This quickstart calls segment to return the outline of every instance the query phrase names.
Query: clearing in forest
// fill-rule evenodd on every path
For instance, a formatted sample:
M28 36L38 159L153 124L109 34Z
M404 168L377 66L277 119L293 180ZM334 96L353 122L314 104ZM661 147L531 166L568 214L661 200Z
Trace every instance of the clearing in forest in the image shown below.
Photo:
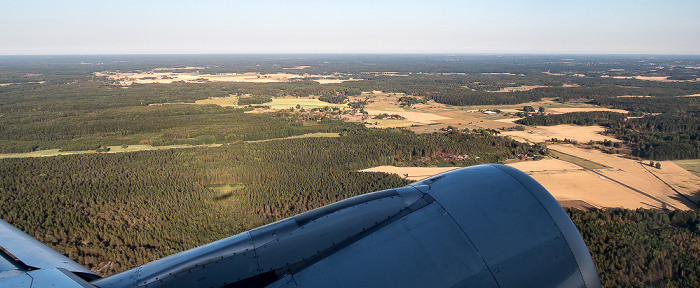
M268 106L273 109L283 109L296 108L298 104L298 106L307 110L315 108L332 107L345 108L349 107L345 104L334 104L326 102L321 101L317 99L305 98L273 98L271 102L260 104L262 106Z
M207 99L200 100L196 100L195 103L196 104L204 105L213 104L225 107L232 106L237 106L239 97L231 95L232 96L224 97L211 97Z
M5 158L17 158L40 157L48 157L64 155L84 154L101 153L109 154L110 153L135 152L137 151L156 150L184 148L201 147L214 147L223 145L221 144L213 144L191 145L186 144L157 146L145 145L142 144L138 145L129 145L125 147L121 146L107 146L108 150L107 152L98 152L95 150L73 151L60 151L60 149L54 149L42 150L25 153L20 153L0 154L0 159Z
M563 125L549 126L542 126L532 127L523 125L525 129L524 131L502 131L501 134L506 136L510 136L516 139L522 140L523 139L532 142L537 143L556 138L560 140L569 139L584 143L591 141L600 141L609 140L615 142L619 142L620 141L611 136L601 135L605 131L605 127L595 125L587 126L583 126L568 124L561 124Z
M312 133L294 136L285 137L283 138L276 138L260 140L248 141L245 142L251 143L260 142L264 142L282 140L296 139L307 138L333 138L340 137L340 134L336 133L327 133L322 132L318 133Z
M498 93L504 93L522 91L529 91L538 88L542 88L547 87L549 86L527 85L522 85L524 86L506 87L505 87L497 91L491 91L489 92Z
M222 144L213 144L191 145L187 144L173 145L155 146L139 144L140 145L116 146L106 146L109 150L106 152L97 152L96 150L74 151L61 151L58 149L43 150L26 153L22 153L0 154L0 159L7 158L17 158L40 157L47 157L65 155L84 154L101 153L105 154L114 153L131 152L151 150L173 149L182 148L205 147L215 147L224 145ZM340 137L339 133L310 133L301 135L279 138L250 141L245 141L250 143L257 142L261 142L277 140L282 140L303 138Z
M220 201L228 199L235 195L233 194L247 186L243 184L209 184L204 187L210 190L216 192L216 196L214 198L215 201Z

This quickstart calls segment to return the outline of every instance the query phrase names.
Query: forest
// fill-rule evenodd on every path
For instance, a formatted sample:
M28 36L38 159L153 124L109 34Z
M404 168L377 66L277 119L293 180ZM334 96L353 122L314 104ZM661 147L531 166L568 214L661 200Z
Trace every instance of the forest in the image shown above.
M551 126L565 124L570 124L586 126L593 125L609 126L611 122L618 122L625 121L627 117L625 114L615 112L599 111L594 111L590 112L575 112L552 115L535 115L523 118L514 122L525 125L534 126L540 125L543 126Z
M677 211L669 212L642 209L634 210L599 210L588 212L575 209L566 210L583 237L597 267L603 287L697 287L700 283L700 211Z
M496 163L525 154L538 154L536 147L486 133L414 134L410 131L366 129L358 126L335 138L313 138L247 143L243 142L211 148L197 148L110 154L75 155L40 158L0 160L0 214L4 220L30 233L34 237L92 269L109 274L186 249L250 229L359 194L406 185L408 181L394 175L354 171L380 165L451 165L464 166L482 163ZM243 184L244 188L223 193L209 187L213 184ZM468 160L460 162L448 162L452 155L465 155ZM110 262L110 267L100 267Z
M630 114L595 112L529 117L522 120L524 125L605 125L608 133L628 144L633 155L652 160L700 158L698 97L681 97L700 93L699 81L649 81L619 77L668 76L677 79L699 78L700 57L658 56L652 60L643 56L596 56L476 55L270 55L180 55L142 56L97 55L91 56L0 56L0 153L16 153L50 149L93 150L109 145L222 144L218 146L118 153L106 153L0 160L0 218L104 276L355 195L405 185L410 181L394 174L355 172L379 165L414 166L463 166L539 157L547 150L543 144L524 144L499 135L493 130L417 134L404 129L375 129L338 120L331 113L311 116L291 109L265 113L251 113L255 105L264 105L275 97L314 97L329 103L344 103L363 92L401 93L406 107L428 100L449 105L515 105L546 99L567 103L586 103L627 110ZM700 268L700 219L697 211L677 211L608 209L592 211L567 210L590 249L605 287L699 286ZM149 71L158 67L165 71L209 74L255 72L327 75L358 80L324 85L311 80L275 83L226 82L118 85L92 73L103 71ZM198 100L238 95L239 108L190 104ZM319 132L337 133L339 137L293 139L253 142ZM495 93L503 88L537 85L529 91ZM368 101L357 100L350 104L362 108ZM311 66L302 70L284 69L297 66Z
M576 112L553 115L535 115L526 117L516 121L516 123L533 126L539 125L548 126L564 124L586 125L600 125L606 127L605 133L623 141L631 149L630 154L641 158L655 160L700 159L700 123L697 111L690 113L667 113L656 115L645 115L641 117L634 117L628 118L625 114L613 112L594 111L592 112Z

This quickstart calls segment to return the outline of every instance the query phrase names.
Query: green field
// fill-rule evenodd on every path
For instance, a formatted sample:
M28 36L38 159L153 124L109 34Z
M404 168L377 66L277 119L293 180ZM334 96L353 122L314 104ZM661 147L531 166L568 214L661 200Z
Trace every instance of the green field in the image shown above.
M182 144L178 145L166 145L162 146L140 145L129 145L125 147L121 146L106 146L109 148L109 152L100 152L103 153L114 153L131 152L151 150L174 149L181 148L204 147L214 147L223 145L221 144L206 144L193 146L193 145ZM40 157L47 157L63 155L84 154L99 153L94 150L80 151L60 151L60 149L49 149L26 153L0 154L0 159L7 158L17 158ZM311 133L307 134L281 138L277 138L253 141L245 141L248 142L262 142L276 140L280 140L304 138L336 137L341 137L338 133Z
M261 140L251 141L245 141L250 143L259 142L264 142L276 140L298 139L303 138L310 138L335 137L339 137L341 136L337 133L312 133L308 134L293 136L282 138L277 138Z
M78 151L60 151L60 149L51 149L47 150L43 150L26 153L0 154L0 159L7 158L16 158L39 157L46 157L63 155L84 154L99 153L94 150ZM178 148L189 148L196 147L192 145L183 144L179 145L168 145L162 146L140 145L128 145L127 147L117 146L106 146L109 148L109 152L99 152L102 153L111 153L132 152L150 150L175 149ZM198 148L200 146L205 147L210 147L221 146L221 144L206 144L202 145L197 145Z
M671 161L674 163L690 172L699 177L700 177L700 159L690 159L686 160L677 160Z
M588 160L575 156L561 152L549 148L550 155L558 159L576 164L587 169L593 170L598 169L610 168L610 167Z
M234 196L234 193L245 188L247 186L243 184L209 184L204 187L217 193L218 195L214 197L214 200L219 201L225 200L230 198Z
M47 150L43 150L27 153L0 154L0 159L7 158L17 158L38 157L43 157L63 155L80 154L93 153L97 153L94 151L58 151L61 149L51 149Z

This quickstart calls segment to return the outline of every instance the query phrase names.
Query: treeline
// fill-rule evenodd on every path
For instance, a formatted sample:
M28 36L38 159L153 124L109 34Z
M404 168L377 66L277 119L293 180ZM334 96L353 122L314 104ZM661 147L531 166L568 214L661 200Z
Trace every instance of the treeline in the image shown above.
M677 113L654 115L647 115L641 118L634 118L623 121L612 122L608 127L607 131L616 136L616 138L626 141L630 146L632 150L632 155L648 159L657 160L696 159L700 158L700 116L697 112L684 114Z
M361 95L361 90L354 88L344 88L346 89L338 88L333 89L326 89L315 95L320 95L318 99L325 102L336 104L342 104L347 101L349 96L356 96Z
M597 125L607 126L612 122L623 122L628 117L624 114L615 112L601 111L592 111L590 112L575 112L552 115L535 115L526 117L515 121L515 123L532 126L551 126L565 124L572 124L584 126Z
M272 98L271 97L259 96L254 96L252 97L239 97L238 100L237 105L243 106L248 105L257 105L271 102Z
M318 100L330 103L337 104L341 104L345 103L348 99L349 98L345 95L341 94L339 95L325 95L319 96Z
M690 113L700 111L700 97L627 97L619 98L596 98L589 103L601 106L632 111L648 113Z
M59 117L71 116L59 113L69 113L73 111L90 112L102 109L136 106L146 106L159 103L193 103L197 100L206 99L210 97L223 97L229 95L214 85L203 85L175 83L171 84L138 84L127 87L112 87L101 81L78 81L67 84L49 84L0 86L0 113L4 114L3 118L16 115L13 113L42 115L47 118L55 115Z
M534 147L488 133L416 134L407 131L367 129L357 126L342 132L343 136L335 138L310 138L250 143L240 142L220 147L177 149L110 154L92 154L20 159L0 159L0 217L89 268L107 275L189 248L222 238L311 209L363 193L406 185L408 181L396 175L355 172L360 169L381 165L467 165L491 162L501 162L521 155L539 153ZM204 187L209 184L240 184L245 184L245 188L232 191L228 196ZM461 155L462 161L450 160L449 155Z
M538 115L526 117L516 121L516 123L533 126L538 125L547 126L565 124L588 125L600 125L606 127L606 134L612 135L616 138L622 140L630 149L631 155L647 159L658 160L694 159L700 158L700 116L697 111L690 113L667 113L656 115L648 115L638 118L627 118L625 114L603 111L596 111L592 112L576 112L553 115Z
M0 56L0 66L26 73L44 74L53 77L61 75L88 75L93 72L104 71L147 71L157 68L172 68L164 71L198 71L202 73L235 73L258 72L262 73L325 74L342 73L357 74L365 72L434 73L507 73L538 76L545 72L567 75L584 74L588 76L634 76L638 75L683 77L687 78L698 75L697 69L690 68L700 62L696 56L669 56L655 55L651 62L646 55L632 56L602 56L598 55L590 56L574 55L562 60L561 56L537 55L344 55L300 55L285 55L92 55L40 56ZM288 69L296 66L311 66L304 69Z
M676 211L668 212L657 210L629 210L621 209L586 212L574 209L567 209L567 212L579 230L595 262L603 287L700 287L700 211Z
M508 81L498 81L490 74L488 78L484 75L434 75L414 74L402 77L361 75L365 79L361 81L356 81L344 82L343 85L356 88L365 91L369 91L378 90L387 93L403 93L407 95L420 96L427 100L433 100L439 103L462 106L469 105L496 105L515 104L540 100L540 96L523 94L519 92L507 93L492 93L473 89L469 87L474 79L490 78L494 85L510 85Z
M97 110L92 112L82 111L17 113L3 117L0 129L0 153L19 153L58 148L68 151L79 150L93 150L101 146L146 144L155 145L190 144L206 144L201 138L206 137L216 143L229 143L237 141L258 140L283 137L320 132L337 132L346 124L342 122L314 121L304 121L294 114L276 113L255 114L245 113L246 109L241 109L211 105L181 105L172 105L140 106Z

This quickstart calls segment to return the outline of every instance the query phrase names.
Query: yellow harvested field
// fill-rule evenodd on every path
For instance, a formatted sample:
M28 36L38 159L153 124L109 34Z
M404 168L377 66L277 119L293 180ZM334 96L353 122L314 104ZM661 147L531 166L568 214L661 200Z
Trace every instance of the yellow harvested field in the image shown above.
M538 173L530 172L529 174L542 185L559 201L564 201L579 200L585 202L594 207L599 208L625 208L629 209L644 208L662 208L662 205L652 199L647 198L613 182L606 178L585 170L578 170L574 171L544 172Z
M281 69L288 70L303 69L311 67L312 66L295 66L293 67L283 68Z
M211 97L207 99L195 101L195 104L199 104L203 105L212 104L223 106L237 106L238 101L238 97L236 96L230 96L228 97Z
M630 112L620 109L615 109L599 107L595 107L591 105L585 105L589 107L552 107L541 105L535 104L533 105L528 105L536 109L540 106L545 107L545 113L560 114L575 112L581 112L604 111L622 113L626 114ZM515 108L507 108L499 109L504 112L508 112L513 113L522 112L522 106ZM524 106L528 104L524 104Z
M460 121L463 123L476 122L482 121L483 119L481 115L470 112L463 110L452 110L448 111L444 111L436 112L435 114Z
M626 114L630 112L620 109L614 109L599 107L591 107L589 108L550 108L546 109L545 113L550 113L559 114L575 112L582 112L601 111L614 112Z
M504 119L499 119L493 120L493 121L505 123L513 123L518 120L522 118L502 118Z
M584 150L593 153L575 156L594 158L589 160L596 160L614 168L591 171L571 163L551 158L538 161L530 161L511 163L506 165L519 169L532 177L542 185L563 205L575 207L588 206L599 208L625 208L629 209L644 208L661 208L689 210L697 207L683 198L650 173L646 172L644 168L636 161L606 154L596 155L595 151ZM380 166L362 170L366 172L378 172L393 173L411 180L419 180L460 167L408 167ZM655 173L662 179L676 188L682 186L688 188L683 191L698 191L700 179L693 175L681 174L676 178L669 176L680 172L674 168L669 169L667 173ZM562 149L558 144L557 149L565 150L569 153L576 154L572 149L583 150L573 147ZM662 161L662 171L665 165L673 165ZM696 201L700 195L694 195L695 197ZM582 202L588 205L581 205ZM610 166L614 164L619 166Z
M367 127L374 128L390 128L407 127L411 127L411 126L416 124L415 122L405 121L407 120L385 119L368 119L364 121L364 122Z
M490 92L499 93L503 93L521 91L527 91L532 90L538 88L543 88L548 86L532 86L522 85L524 86L510 87L506 87L501 89L497 91L492 91Z
M321 79L315 79L314 81L318 82L321 84L335 84L344 82L349 81L359 81L362 79L346 79L328 78L325 78Z
M652 81L673 82L682 82L693 81L697 81L697 79L693 80L670 80L668 76L633 76L635 77L629 76L615 76L611 78L620 79L634 79Z
M272 102L268 103L260 104L275 109L288 109L294 107L298 105L306 110L315 108L330 107L347 108L347 105L343 104L334 104L326 102L321 101L317 99L301 98L273 98Z
M575 200L582 201L596 208L609 207L618 207L637 208L641 207L652 208L639 203L646 200L636 194L613 182L607 181L594 173L586 171L575 165L555 159L545 159L540 161L529 161L506 164L520 170L531 176L541 184L560 202L567 202ZM411 180L420 180L441 173L455 169L460 167L408 167L381 166L360 170L364 172L379 172L392 173Z
M487 110L498 109L505 113L507 112L512 113L523 112L523 106L531 106L536 109L539 107L545 107L545 113L562 114L572 112L604 111L624 113L629 113L626 110L605 108L585 103L561 103L554 101L554 98L549 98L536 102L525 103L514 105L488 105L472 106L471 108L475 110L481 109L482 110Z
M387 173L396 174L409 180L413 180L417 181L437 174L456 169L461 167L407 167L385 166L376 167L360 170L362 172L382 172Z
M700 203L700 178L690 171L676 164L675 161L659 161L662 169L657 169L653 167L644 165L643 166L648 171L662 180L675 189L689 198L695 203Z
M611 137L600 134L605 131L604 127L595 125L593 126L581 126L564 124L566 125L546 126L541 126L533 127L525 126L526 131L505 131L501 132L501 135L510 136L516 139L523 139L537 143L556 138L560 140L571 139L581 142L598 141L610 140L616 142L621 141Z
M640 205L661 206L665 203L670 210L676 208L684 210L696 208L694 204L675 192L672 187L696 203L700 198L697 190L692 191L696 185L700 185L700 179L669 161L662 161L661 170L668 169L668 173L663 173L635 160L624 158L619 155L606 154L598 150L577 148L572 145L567 144L563 145L549 145L550 148L607 166L612 168L595 170L605 177L618 181L623 185L629 186L628 190L632 191L635 189L648 195L645 201L640 201ZM682 186L688 189L678 189ZM673 178L671 174L678 176Z
M181 81L192 83L221 82L240 82L261 83L286 82L308 78L312 78L322 84L327 83L340 83L346 81L359 81L359 79L353 79L341 80L334 76L314 75L304 74L304 75L284 73L269 74L251 73L226 73L211 75L213 74L185 73L157 72L161 70L155 69L151 71L138 73L97 72L93 74L97 76L105 76L120 83L120 85L130 85L134 83L145 84L150 84L159 83L166 84Z
M405 118L405 121L418 123L423 124L427 124L436 123L442 120L446 120L451 118L431 113L418 112L412 111L392 111L384 109L382 110L366 109L369 115L376 115L384 113L391 114L397 114Z
M547 158L539 161L526 161L511 163L507 164L507 165L520 170L524 172L541 172L562 171L566 171L583 170L579 166L563 161L551 158Z

